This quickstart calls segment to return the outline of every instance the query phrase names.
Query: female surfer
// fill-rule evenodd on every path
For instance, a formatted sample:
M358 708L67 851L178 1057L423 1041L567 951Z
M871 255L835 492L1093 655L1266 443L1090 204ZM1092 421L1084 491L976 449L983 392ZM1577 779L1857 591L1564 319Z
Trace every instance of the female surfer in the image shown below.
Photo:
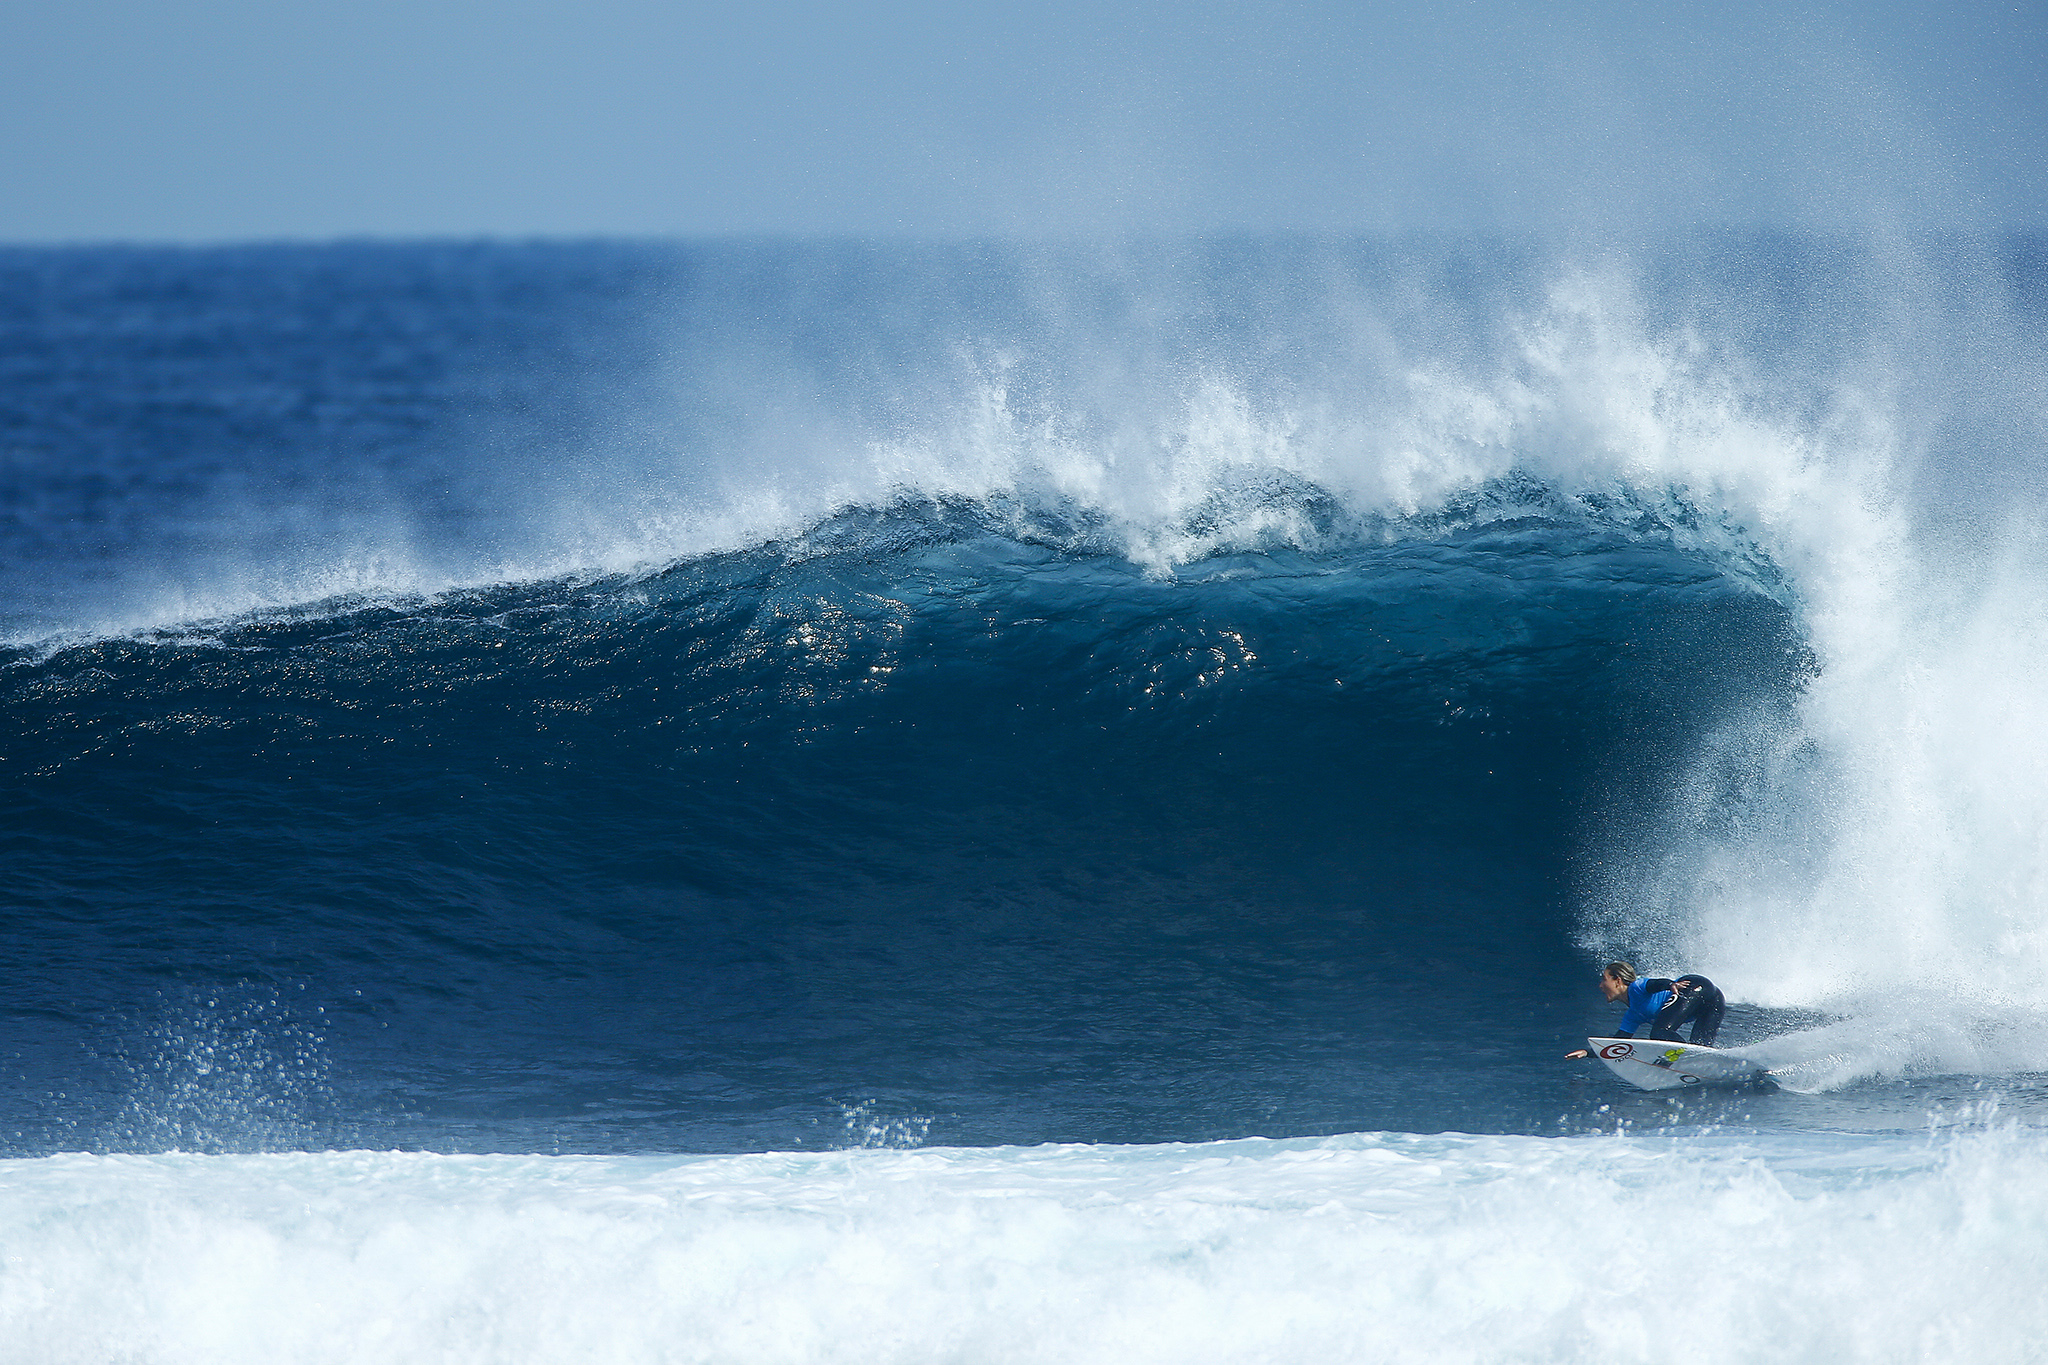
M1690 1044L1710 1047L1717 1036L1726 1009L1722 992L1703 976L1690 974L1674 979L1638 978L1632 964L1615 960L1604 967L1598 985L1609 1003L1627 1002L1620 1026L1611 1037L1632 1038L1636 1030L1649 1023L1651 1039L1679 1041L1678 1025L1691 1021ZM1565 1055L1568 1060L1592 1056L1589 1048L1579 1048Z

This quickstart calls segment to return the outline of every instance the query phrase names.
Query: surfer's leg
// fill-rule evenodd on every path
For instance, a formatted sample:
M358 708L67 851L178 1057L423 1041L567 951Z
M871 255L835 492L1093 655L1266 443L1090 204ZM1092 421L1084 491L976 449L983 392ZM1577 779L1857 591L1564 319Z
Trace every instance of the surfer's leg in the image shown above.
M1704 1046L1711 1045L1720 1025L1723 1003L1721 993L1706 977L1687 975L1674 980L1671 1000L1657 1013L1650 1036L1659 1040L1682 1041L1678 1028L1689 1021L1692 1025L1690 1042Z
M1718 987L1703 980L1701 987L1696 993L1697 1004L1695 1009L1690 1041L1695 1045L1713 1046L1725 1013L1725 997Z
M1673 1002L1659 1016L1659 1025L1665 1024L1668 1014L1672 1037L1676 1038L1676 1025L1687 1020L1692 1022L1690 1042L1702 1046L1711 1046L1717 1036L1725 1010L1725 999L1721 991L1707 978L1690 974L1676 979Z
M1679 978L1674 984L1670 1000L1660 1009L1654 1018L1648 1035L1652 1040L1681 1041L1678 1027L1693 1018L1697 1005L1697 996L1686 987L1691 978Z

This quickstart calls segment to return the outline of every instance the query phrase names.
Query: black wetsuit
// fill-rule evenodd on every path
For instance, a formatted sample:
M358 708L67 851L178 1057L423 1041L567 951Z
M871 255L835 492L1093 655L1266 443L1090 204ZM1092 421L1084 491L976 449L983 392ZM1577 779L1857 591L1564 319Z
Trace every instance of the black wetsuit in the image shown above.
M1658 1012L1651 1026L1649 1037L1656 1040L1687 1041L1698 1046L1713 1046L1725 1013L1725 999L1722 992L1707 978L1691 974L1669 981L1653 978L1648 984L1651 993L1668 990L1672 997ZM1677 1027L1691 1021L1690 1040L1680 1038Z

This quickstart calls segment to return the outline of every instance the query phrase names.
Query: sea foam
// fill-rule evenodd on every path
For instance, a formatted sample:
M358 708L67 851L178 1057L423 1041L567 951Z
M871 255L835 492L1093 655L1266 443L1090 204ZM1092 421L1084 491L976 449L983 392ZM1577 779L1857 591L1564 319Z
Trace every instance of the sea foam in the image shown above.
M1685 1353L1739 1361L2026 1359L2048 1329L2039 1289L2048 1261L2048 1141L2009 1126L1947 1136L1562 1138L1382 1135L1195 1145L879 1150L713 1157L511 1157L368 1152L242 1156L59 1156L0 1164L0 1360L30 1362L751 1361L1651 1361Z

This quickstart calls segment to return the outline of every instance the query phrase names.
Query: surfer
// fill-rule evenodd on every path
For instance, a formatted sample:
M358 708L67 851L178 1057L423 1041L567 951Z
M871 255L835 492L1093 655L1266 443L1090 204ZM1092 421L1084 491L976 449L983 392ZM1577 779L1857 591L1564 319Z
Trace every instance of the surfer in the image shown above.
M1650 1027L1649 1039L1688 1042L1697 1046L1713 1046L1725 1012L1725 997L1709 979L1691 973L1674 979L1638 978L1632 964L1616 960L1605 965L1598 985L1609 1003L1626 1003L1621 1025L1611 1037L1630 1038L1647 1023ZM1690 1040L1680 1040L1677 1028L1688 1021L1692 1024ZM1565 1055L1568 1060L1592 1056L1589 1048L1580 1048Z

